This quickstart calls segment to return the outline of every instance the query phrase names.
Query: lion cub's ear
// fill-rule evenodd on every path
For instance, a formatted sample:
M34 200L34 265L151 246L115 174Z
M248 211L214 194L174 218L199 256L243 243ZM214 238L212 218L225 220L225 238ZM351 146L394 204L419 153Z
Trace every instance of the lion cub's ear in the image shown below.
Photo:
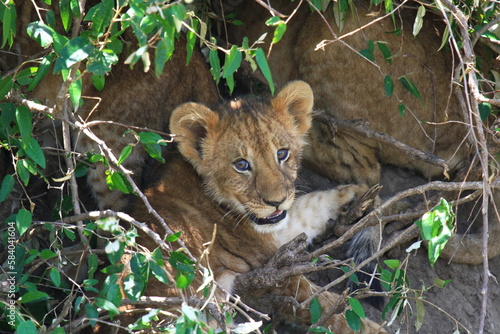
M287 84L271 102L273 109L280 114L289 114L293 117L298 130L301 134L305 134L311 126L314 99L312 89L306 82L300 81L294 81Z
M170 118L170 132L177 135L181 136L178 141L180 153L191 161L191 162L196 164L201 162L201 144L208 132L216 127L219 121L219 116L212 110L201 104L189 102L181 105L174 110Z

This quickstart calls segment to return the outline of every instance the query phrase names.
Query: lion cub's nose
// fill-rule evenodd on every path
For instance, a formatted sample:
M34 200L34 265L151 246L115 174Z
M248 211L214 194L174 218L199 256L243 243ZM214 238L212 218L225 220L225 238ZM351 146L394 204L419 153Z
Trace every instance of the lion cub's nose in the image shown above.
M286 198L284 198L280 201L272 201L264 200L265 203L276 208L277 210L281 204L283 204L284 201L285 203Z

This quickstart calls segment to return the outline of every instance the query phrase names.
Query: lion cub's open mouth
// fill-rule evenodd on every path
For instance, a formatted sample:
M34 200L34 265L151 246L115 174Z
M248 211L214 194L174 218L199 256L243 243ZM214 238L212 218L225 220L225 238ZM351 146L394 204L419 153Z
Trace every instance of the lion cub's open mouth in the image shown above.
M275 212L268 216L263 218L258 218L252 215L251 218L252 221L257 224L260 225L276 224L282 220L286 217L287 211L280 210L276 210Z

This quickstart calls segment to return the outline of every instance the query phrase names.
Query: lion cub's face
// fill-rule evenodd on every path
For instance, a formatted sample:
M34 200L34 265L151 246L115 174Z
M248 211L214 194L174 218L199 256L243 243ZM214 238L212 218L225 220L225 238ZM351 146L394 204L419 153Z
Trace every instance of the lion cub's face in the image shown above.
M195 103L186 103L174 110L170 122L171 132L183 136L178 139L180 153L191 162L204 182L207 192L211 194L215 200L233 212L250 218L258 230L266 230L284 218L294 199L294 184L306 133L310 126L313 101L312 89L304 82L298 81L288 84L268 105L251 98L236 100L220 106L216 111Z

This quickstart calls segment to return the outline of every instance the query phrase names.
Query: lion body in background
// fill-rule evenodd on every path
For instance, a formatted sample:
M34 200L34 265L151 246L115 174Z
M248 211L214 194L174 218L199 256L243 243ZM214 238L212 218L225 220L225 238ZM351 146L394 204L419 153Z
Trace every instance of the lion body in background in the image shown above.
M291 80L303 80L310 84L315 94L315 109L343 120L360 120L367 123L370 129L387 134L408 145L446 160L452 169L466 156L463 144L467 129L461 124L463 116L455 96L452 91L452 62L449 52L438 50L442 39L436 34L445 27L434 28L431 18L426 17L421 33L415 38L411 33L414 13L410 10L400 10L395 15L396 26L401 26L400 35L394 33L395 27L390 16L370 25L354 34L316 50L317 45L324 40L330 41L336 39L322 18L304 4L289 21L283 39L272 47L269 59L274 81L278 87ZM311 145L305 154L305 164L328 178L344 182L362 182L375 185L380 179L380 162L420 171L425 176L441 176L443 170L418 160L412 159L391 147L381 145L372 139L362 137L347 130L337 129L334 139L324 125L316 121L311 134ZM269 32L264 41L270 42L273 30L264 24L269 15L267 10L252 1L243 3L238 9L243 25L230 28L231 42L240 43L244 36L248 36L250 41L255 40L265 32ZM381 17L384 13L367 10L365 2L354 2L355 11L351 11L343 21L343 31L338 30L331 6L324 13L325 19L338 37L353 31ZM271 6L285 15L290 15L298 4L285 1L270 1ZM399 79L404 76L412 81L420 92L421 100L402 87ZM386 76L393 79L394 94L387 98L384 83ZM356 52L369 48L372 42L374 61L369 61ZM378 45L388 48L391 53L390 64L385 59ZM400 104L406 105L403 118L398 111Z

